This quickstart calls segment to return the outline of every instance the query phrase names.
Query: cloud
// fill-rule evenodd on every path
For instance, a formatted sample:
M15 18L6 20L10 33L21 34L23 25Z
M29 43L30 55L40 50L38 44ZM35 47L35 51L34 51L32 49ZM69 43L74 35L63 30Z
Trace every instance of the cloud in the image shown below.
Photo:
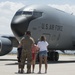
M21 3L16 3L7 1L5 2L1 2L0 5L0 34L12 34L12 32L10 26L10 25L12 18L18 9L19 9L25 5Z
M21 3L17 2L6 1L4 2L0 2L0 34L13 34L11 30L10 25L12 19L17 10L26 5L24 5L24 4L20 2ZM67 12L69 13L73 13L75 16L75 5L71 5L67 4L63 5L49 4L48 5L56 8Z
M61 5L51 4L53 5L50 4L48 5L61 10L71 14L73 13L75 16L75 5L71 5L67 4Z

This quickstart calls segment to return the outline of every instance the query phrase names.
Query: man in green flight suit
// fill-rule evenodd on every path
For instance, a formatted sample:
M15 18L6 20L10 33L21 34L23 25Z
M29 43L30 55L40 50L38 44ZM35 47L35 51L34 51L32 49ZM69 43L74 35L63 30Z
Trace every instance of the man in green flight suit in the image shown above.
M35 43L33 38L31 36L31 32L29 31L27 31L25 35L22 39L21 41L22 49L21 62L21 73L25 72L24 71L24 69L23 71L26 59L27 57L27 73L31 73L31 67L32 55L31 49L33 44Z

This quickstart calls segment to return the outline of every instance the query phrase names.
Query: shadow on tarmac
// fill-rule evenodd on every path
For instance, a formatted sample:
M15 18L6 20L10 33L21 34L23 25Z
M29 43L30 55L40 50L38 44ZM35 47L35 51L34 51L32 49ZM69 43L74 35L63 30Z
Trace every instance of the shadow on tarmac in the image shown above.
M48 64L55 64L68 63L75 63L75 60L66 60L68 61L64 60L66 61L63 60L61 61L48 61ZM5 64L6 65L18 65L18 63L17 59L0 59L0 61L16 61L16 62ZM36 62L36 64L39 64L39 62ZM26 62L25 64L27 64Z
M17 61L17 59L0 59L0 61Z
M73 61L49 61L48 64L57 64L68 63L75 63L75 60L71 60ZM18 62L14 62L16 63L10 63L4 65L18 65ZM36 64L39 64L39 62L36 62ZM25 64L27 64L26 62ZM44 64L44 63L43 62L43 64Z
M24 73L26 72L22 73L15 72L15 74L27 74L29 73ZM30 75L33 74L47 74L45 73L30 73Z
M48 64L56 64L67 63L75 63L75 60L71 60L65 61L61 60L63 61L49 61Z

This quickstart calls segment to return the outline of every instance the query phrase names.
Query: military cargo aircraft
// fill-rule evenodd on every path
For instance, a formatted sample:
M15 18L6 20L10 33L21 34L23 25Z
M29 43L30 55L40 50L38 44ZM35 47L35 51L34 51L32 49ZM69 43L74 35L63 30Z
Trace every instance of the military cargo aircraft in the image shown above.
M32 32L32 36L35 40L37 44L39 38L40 38L41 35L45 35L47 40L49 44L48 49L48 60L58 61L59 57L59 53L55 51L58 50L63 50L61 51L68 50L75 50L75 16L71 14L65 12L49 6L43 5L29 5L31 6L26 6L18 10L15 14L11 22L11 29L14 35L15 36L1 36L0 39L0 56L7 54L11 51L13 47L17 47L19 42L24 35L27 30L31 31Z

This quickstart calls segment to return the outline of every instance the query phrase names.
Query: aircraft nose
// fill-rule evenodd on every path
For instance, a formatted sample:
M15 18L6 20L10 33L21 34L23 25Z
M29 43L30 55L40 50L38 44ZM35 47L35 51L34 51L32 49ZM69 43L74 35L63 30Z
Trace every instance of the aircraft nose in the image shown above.
M11 28L15 36L16 35L17 37L21 37L24 36L24 35L28 28L30 21L34 19L32 16L18 16L14 17L11 23Z
M16 16L12 19L12 23L15 23L16 24L21 22L27 19L25 18L27 17L21 16Z

